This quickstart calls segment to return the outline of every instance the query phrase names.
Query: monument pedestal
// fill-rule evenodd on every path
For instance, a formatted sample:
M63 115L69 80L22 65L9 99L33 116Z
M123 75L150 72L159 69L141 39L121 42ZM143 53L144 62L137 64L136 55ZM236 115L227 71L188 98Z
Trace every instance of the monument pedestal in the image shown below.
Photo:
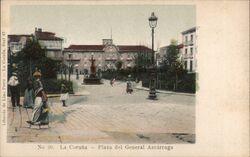
M84 77L83 83L86 84L101 84L102 83L100 77L99 79L96 75L96 67L94 63L96 61L93 59L93 55L92 53L92 57L90 61L91 61L91 63L90 72L91 72L89 77L85 78Z

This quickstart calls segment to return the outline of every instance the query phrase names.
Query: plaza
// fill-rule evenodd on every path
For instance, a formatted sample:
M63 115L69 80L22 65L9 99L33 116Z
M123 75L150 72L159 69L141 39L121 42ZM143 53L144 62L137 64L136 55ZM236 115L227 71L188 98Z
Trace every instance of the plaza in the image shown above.
M151 12L150 18L145 14L138 16L143 22L135 22L142 26L136 35L129 31L126 35L116 35L116 39L126 39L125 44L113 43L112 26L109 39L93 32L89 37L103 39L102 44L93 43L89 44L88 32L85 32L82 39L68 43L68 47L63 46L65 37L56 36L57 33L44 31L40 28L35 27L35 32L28 36L12 34L9 38L9 53L10 71L15 75L15 70L20 71L23 75L18 76L21 81L21 91L25 90L25 81L29 78L35 77L37 83L42 90L37 92L43 96L36 95L36 100L41 100L40 106L35 106L33 110L35 114L32 115L32 110L23 108L13 110L9 104L8 113L8 142L36 142L69 143L73 142L88 143L161 143L166 144L195 143L195 86L196 80L195 73L189 75L187 69L183 67L183 58L182 54L183 42L179 43L175 40L164 50L159 63L159 56L157 52L160 47L160 42L166 39L154 39L158 20L158 13ZM33 120L34 116L40 114L47 118L49 109L49 127L47 121L43 123L41 119ZM176 28L173 36L177 37L178 33L185 28ZM160 25L158 35L167 31ZM130 44L129 33L133 38L141 36ZM191 42L192 47L197 37L192 34ZM189 35L185 35L185 42L189 41ZM150 26L151 33L147 30L146 23ZM79 39L80 33L71 39ZM39 82L40 77L44 78L43 83ZM68 92L72 93L68 100ZM193 46L192 53L189 57L193 58ZM17 47L20 51L13 52ZM45 92L49 95L48 102ZM66 96L60 98L60 93ZM121 25L114 20L114 24ZM151 34L150 40L147 33ZM127 15L122 19L128 19ZM187 54L187 47L184 52ZM88 27L92 27L89 22ZM31 52L28 47L32 47ZM35 70L36 75L32 74ZM38 121L39 126L35 125ZM192 27L195 24L191 22ZM16 55L19 53L24 55ZM47 124L42 126L39 124Z
M103 80L103 85L82 85L83 76L81 75L78 81L73 74L72 78L75 94L71 95L67 103L67 107L63 107L57 95L49 95L50 119L50 127L44 126L39 129L37 125L30 128L26 122L31 116L32 112L29 108L27 113L22 107L22 122L20 126L20 114L18 108L14 113L14 120L9 97L8 116L8 142L40 142L63 143L71 143L73 142L88 143L166 143L170 144L181 143L195 143L195 96L191 94L169 93L157 93L158 100L151 100L147 99L148 91L142 88L139 83L133 82L134 91L131 95L126 93L126 82L116 81L113 87L109 84L109 80Z

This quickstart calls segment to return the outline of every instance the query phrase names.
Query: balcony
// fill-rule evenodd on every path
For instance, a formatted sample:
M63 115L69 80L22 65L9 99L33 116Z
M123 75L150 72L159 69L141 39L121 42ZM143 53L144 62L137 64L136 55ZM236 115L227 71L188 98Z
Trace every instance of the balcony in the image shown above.
M183 58L186 59L191 58L191 59L195 56L192 54L183 54Z
M188 40L190 41L186 41L182 44L185 46L189 46L194 44L194 41Z

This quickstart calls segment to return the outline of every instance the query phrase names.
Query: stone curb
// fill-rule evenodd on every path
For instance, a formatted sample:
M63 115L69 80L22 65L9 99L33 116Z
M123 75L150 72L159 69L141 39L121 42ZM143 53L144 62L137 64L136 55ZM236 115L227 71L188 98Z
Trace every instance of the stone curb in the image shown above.
M180 95L191 96L195 96L195 94L188 93L174 92L170 91L156 90L156 93L171 94ZM135 89L147 91L149 91L149 89L144 87L135 87Z
M47 95L48 97L49 98L60 97L60 94L55 94L51 95ZM87 95L81 94L68 94L71 96L85 96Z

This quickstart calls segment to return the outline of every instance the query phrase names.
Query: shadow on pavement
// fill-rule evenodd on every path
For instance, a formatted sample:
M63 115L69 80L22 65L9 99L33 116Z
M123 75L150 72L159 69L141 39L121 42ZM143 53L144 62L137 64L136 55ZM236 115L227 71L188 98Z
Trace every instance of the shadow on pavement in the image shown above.
M67 110L69 111L65 111L59 114L56 114L50 113L50 122L55 122L64 123L66 121L66 117L70 114L76 111L74 110Z

